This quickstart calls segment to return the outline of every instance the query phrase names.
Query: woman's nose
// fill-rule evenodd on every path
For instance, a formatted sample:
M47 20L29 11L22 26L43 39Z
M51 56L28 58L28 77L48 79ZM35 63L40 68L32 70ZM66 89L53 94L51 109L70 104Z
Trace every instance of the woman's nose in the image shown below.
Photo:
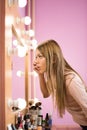
M38 58L35 58L34 62L37 63L39 62Z

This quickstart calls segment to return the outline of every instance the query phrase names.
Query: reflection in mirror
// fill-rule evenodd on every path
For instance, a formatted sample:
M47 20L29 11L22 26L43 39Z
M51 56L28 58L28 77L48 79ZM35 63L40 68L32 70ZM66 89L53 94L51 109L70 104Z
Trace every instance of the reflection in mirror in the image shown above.
M15 27L14 26L13 24L12 27L12 33L13 35L21 46L24 46L17 32Z
M12 38L12 42L15 40L16 40L17 45L15 46L12 44L12 48L16 48L17 50L17 51L16 55L12 55L12 99L18 99L19 97L25 99L25 81L24 77L19 78L17 75L17 71L20 70L22 70L24 73L25 69L25 58L21 56L20 58L18 55L19 54L18 51L19 47L18 49L19 45L21 47L23 47L23 44L17 32L17 30L13 24L12 26L12 33L13 37ZM22 88L21 86L22 83Z
M28 60L29 62L29 53L28 46L26 46L24 42L22 42L17 32L15 27L14 26L13 24L12 27L13 39L16 39L18 44L17 45L16 47L18 50L19 51L23 53L19 53L23 55L21 56L20 57L16 55L15 57L15 55L11 58L13 59L12 70L13 68L12 73L13 71L12 79L13 79L12 83L14 83L15 83L16 86L14 86L14 84L12 86L12 95L13 99L16 99L20 97L20 98L24 98L28 104L29 96L29 85L28 81L29 77L28 75L29 67ZM24 74L23 76L19 78L17 75L19 73L17 73L20 69ZM14 82L15 79L17 82ZM15 47L13 46L12 46L13 48ZM23 54L24 52L24 56Z

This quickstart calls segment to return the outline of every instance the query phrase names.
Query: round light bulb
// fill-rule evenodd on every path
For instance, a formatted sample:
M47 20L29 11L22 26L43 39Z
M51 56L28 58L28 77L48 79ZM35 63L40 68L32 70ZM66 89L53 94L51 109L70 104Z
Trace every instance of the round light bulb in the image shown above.
M25 7L27 4L27 0L18 0L18 6L21 8Z
M23 72L19 70L18 72L17 70L17 76L20 77L25 74L23 73L25 72Z
M19 110L20 109L24 109L26 106L26 101L24 99L18 98L17 101Z
M35 34L34 30L30 29L29 32L29 36L32 37L35 35Z
M18 45L18 41L15 39L16 40L12 40L14 41L12 42L14 46L17 46Z
M29 16L25 16L24 21L25 26L26 25L30 25L31 21L31 18Z
M18 45L20 46L17 46L18 50L18 56L20 57L24 57L26 54L26 47L22 46Z

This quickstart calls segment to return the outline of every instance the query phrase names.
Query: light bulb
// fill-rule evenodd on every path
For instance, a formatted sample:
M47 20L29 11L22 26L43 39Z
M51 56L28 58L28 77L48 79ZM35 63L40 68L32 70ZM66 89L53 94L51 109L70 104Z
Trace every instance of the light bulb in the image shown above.
M34 39L32 41L32 46L34 50L36 49L37 45L37 41L38 40Z
M29 32L29 36L32 37L35 35L35 34L34 30L30 29Z
M33 75L36 77L39 75L34 71L33 70Z
M20 57L24 57L26 54L26 47L18 45L17 47L18 49L18 56Z
M6 16L6 19L5 20L6 26L9 26L7 27L11 26L12 23L13 25L14 21L14 17L12 16Z
M26 106L26 101L24 99L20 98L19 98L15 101L17 101L17 107L20 109L24 109Z
M14 46L17 46L18 45L18 41L15 39L16 40L12 40L14 41L12 42Z
M27 0L18 0L18 6L21 8L25 7L27 4Z
M25 16L24 19L24 24L26 25L30 25L31 21L31 18L29 16Z
M17 76L20 77L24 75L24 72L23 72L19 70L18 72L17 70Z

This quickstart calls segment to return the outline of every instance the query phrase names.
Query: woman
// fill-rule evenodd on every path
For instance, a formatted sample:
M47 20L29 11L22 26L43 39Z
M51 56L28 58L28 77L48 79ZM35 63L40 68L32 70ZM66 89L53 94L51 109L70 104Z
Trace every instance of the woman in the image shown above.
M60 117L62 117L65 111L65 108L71 114L75 122L79 124L82 128L83 130L87 130L87 91L86 93L87 89L86 86L84 82L80 76L67 62L63 56L62 51L60 47L56 41L52 40L48 40L38 46L36 50L35 59L33 64L34 70L38 73L39 77L40 85L41 90L44 97L45 98L51 95L52 95L53 99L54 102L60 115Z

